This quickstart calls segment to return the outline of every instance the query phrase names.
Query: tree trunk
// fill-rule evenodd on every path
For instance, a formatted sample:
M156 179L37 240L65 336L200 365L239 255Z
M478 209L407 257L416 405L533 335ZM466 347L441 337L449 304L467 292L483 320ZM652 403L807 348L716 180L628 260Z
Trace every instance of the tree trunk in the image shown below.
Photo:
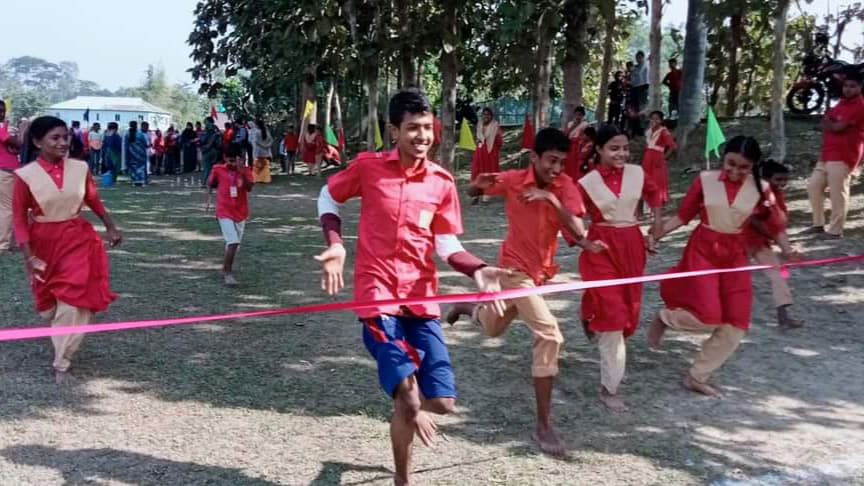
M398 20L399 51L398 60L399 69L398 88L402 88L416 85L416 71L413 46L409 39L413 23L411 17L409 4L408 0L395 0L394 5L395 13Z
M730 22L730 30L731 36L729 48L729 57L728 68L729 70L726 94L726 101L725 116L732 117L735 115L737 107L738 87L740 80L740 73L738 56L738 52L743 33L743 15L739 12L732 16Z
M367 98L367 137L366 135L367 150L372 151L376 150L375 141L375 128L378 121L378 66L376 62L374 65L368 67L365 81ZM382 137L385 135L382 132Z
M324 126L331 126L334 96L335 94L335 82L333 78L330 78L326 100L325 114L324 119Z
M445 0L442 19L442 29L443 39L439 62L439 68L442 77L441 96L442 104L440 114L442 126L442 138L439 157L442 165L447 169L452 171L454 167L456 140L456 110L457 88L459 69L458 46L461 42L458 20L464 9L465 0Z
M580 0L568 0L564 7L564 13L567 24L565 32L566 47L565 56L563 62L564 106L562 111L561 128L565 128L572 117L574 109L579 106L583 105L583 87L584 65L587 54L585 47L586 41L586 25L588 21L588 5Z
M662 105L661 78L660 79L661 61L661 46L662 40L661 23L663 12L663 0L651 0L651 13L649 44L649 95L650 103L649 105L651 110L660 110Z
M607 104L609 79L612 66L614 51L614 40L616 25L615 0L604 0L602 6L606 20L606 28L603 53L603 58L597 106L595 116L598 121L605 121Z
M785 69L784 71L787 23L787 18L790 0L779 0L774 25L774 37L775 41L773 50L772 67L773 73L770 122L771 144L771 156L774 160L783 162L786 156L786 142L783 112Z
M696 127L701 119L702 107L702 93L704 78L707 41L707 30L703 8L703 0L688 0L688 6L683 64L683 76L684 80L679 102L680 113L679 111L678 138L681 147L685 147L689 135Z
M540 14L537 26L537 45L535 70L534 99L534 122L537 129L549 126L549 114L551 106L550 93L550 86L554 57L554 52L552 48L555 33L554 29L556 13L550 7Z

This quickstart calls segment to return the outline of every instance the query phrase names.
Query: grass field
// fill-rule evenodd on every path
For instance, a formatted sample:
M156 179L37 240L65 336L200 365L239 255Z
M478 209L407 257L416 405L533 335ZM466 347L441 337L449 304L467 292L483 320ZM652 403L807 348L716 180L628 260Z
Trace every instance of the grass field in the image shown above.
M561 461L541 455L530 439L534 410L530 374L530 333L517 323L502 338L487 339L466 323L446 329L460 392L458 414L440 420L448 441L417 449L415 467L419 484L588 484L603 485L864 484L864 329L864 268L860 265L795 269L791 280L798 303L795 310L808 326L794 333L777 332L767 279L755 274L754 326L737 353L715 378L727 395L722 401L696 396L682 389L680 379L701 338L671 334L661 352L648 351L642 330L628 344L628 374L622 389L632 411L611 415L595 400L599 377L598 352L585 339L578 324L579 293L550 296L552 308L561 321L566 341L554 401L555 419L571 450ZM337 313L233 321L88 336L78 357L75 383L59 388L50 380L51 351L47 340L0 343L0 485L152 485L389 484L392 466L387 423L391 404L378 387L374 364L363 348L359 326L350 313ZM221 237L214 217L204 212L205 195L186 180L160 179L143 190L123 185L101 191L125 237L124 246L110 251L113 286L121 297L99 320L105 322L284 307L327 300L318 289L317 265L311 257L322 248L314 199L323 180L300 176L255 189L251 201L252 216L236 267L239 288L225 289L220 281ZM793 239L812 257L860 254L864 248L864 204L856 184L847 239L829 242L793 236L808 225L804 180L798 177L789 192ZM37 323L19 254L1 254L0 259L0 328ZM471 208L464 200L465 247L493 261L506 227L501 201ZM791 160L801 177L814 157L820 138L806 121L793 121ZM662 272L677 261L688 233L683 229L670 236L658 254L649 260L649 272ZM442 266L442 292L470 291L470 281ZM563 269L558 281L578 278L575 250L564 248L558 256ZM748 121L727 125L727 135L766 131L768 122ZM642 320L648 320L660 303L656 285L647 285ZM358 203L348 205L344 226L349 237L355 233ZM680 162L672 175L679 196L689 179L679 177Z

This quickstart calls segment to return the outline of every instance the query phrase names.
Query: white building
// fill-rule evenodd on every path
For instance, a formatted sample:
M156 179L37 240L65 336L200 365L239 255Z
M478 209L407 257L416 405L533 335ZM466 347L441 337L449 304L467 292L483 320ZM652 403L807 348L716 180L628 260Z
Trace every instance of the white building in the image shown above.
M172 122L171 114L166 110L153 105L137 97L101 97L79 96L74 99L55 104L46 109L44 113L63 119L68 125L73 121L80 121L83 129L98 121L104 131L109 122L117 122L121 131L126 129L130 121L148 122L151 130L159 129L166 130ZM89 122L84 121L84 114L89 108Z

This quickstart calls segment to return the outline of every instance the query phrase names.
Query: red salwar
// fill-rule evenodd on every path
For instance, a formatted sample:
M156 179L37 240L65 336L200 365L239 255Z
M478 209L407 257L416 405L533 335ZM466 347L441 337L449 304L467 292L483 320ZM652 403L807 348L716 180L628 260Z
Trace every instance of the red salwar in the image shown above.
M669 271L676 272L730 268L748 265L747 234L744 230L749 226L751 217L759 217L773 235L783 230L783 218L766 186L761 199L751 176L738 182L729 181L724 172L706 171L695 179L678 209L678 218L686 224L699 214L701 222L692 233L679 264ZM661 281L660 287L661 295L668 309L681 309L690 313L705 325L722 325L727 324L744 331L749 330L752 308L752 285L750 272L735 272ZM710 194L706 202L705 181L712 178L722 183L726 200L712 201ZM722 199L722 195L712 199Z
M587 237L591 241L601 240L608 246L608 250L598 253L582 251L579 258L579 269L584 281L634 277L643 275L647 257L644 238L636 218L636 207L640 198L645 200L652 208L659 205L658 191L651 180L645 177L640 167L628 164L622 169L610 168L601 165L580 180L579 184L586 206L586 210L592 221ZM581 318L588 321L588 329L592 332L609 332L622 331L625 338L631 336L638 327L641 306L642 284L587 289L582 297ZM628 174L625 183L625 170Z
M110 291L108 258L101 239L90 223L79 214L84 203L99 216L105 215L105 209L99 197L86 162L68 159L55 164L39 160L16 171L13 211L16 240L22 244L29 243L32 254L47 264L42 283L35 278L31 279L36 309L40 312L50 311L60 302L93 312L103 312L117 296Z
M645 134L646 140L646 145L642 161L642 166L647 179L651 179L658 190L661 204L665 204L670 200L668 186L668 170L665 152L668 149L674 150L677 145L669 130L664 127L655 130L647 129Z

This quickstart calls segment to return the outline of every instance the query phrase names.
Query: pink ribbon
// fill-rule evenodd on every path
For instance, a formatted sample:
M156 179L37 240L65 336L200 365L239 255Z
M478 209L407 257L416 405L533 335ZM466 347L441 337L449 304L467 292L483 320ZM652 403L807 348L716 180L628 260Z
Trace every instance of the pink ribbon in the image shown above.
M863 255L808 260L783 264L776 267L769 265L751 265L726 269L716 269L646 275L637 277L549 284L531 288L510 289L492 293L466 293L402 299L391 299L361 302L355 301L308 305L277 309L155 320L132 321L74 326L19 328L0 330L0 342L39 338L63 335L97 333L133 329L179 325L225 320L231 320L292 314L300 314L364 309L382 306L400 306L404 305L488 302L530 296L623 285L640 284L665 280L738 272L748 272L778 268L783 273L788 273L788 268L794 267L817 266L852 262L864 260Z

